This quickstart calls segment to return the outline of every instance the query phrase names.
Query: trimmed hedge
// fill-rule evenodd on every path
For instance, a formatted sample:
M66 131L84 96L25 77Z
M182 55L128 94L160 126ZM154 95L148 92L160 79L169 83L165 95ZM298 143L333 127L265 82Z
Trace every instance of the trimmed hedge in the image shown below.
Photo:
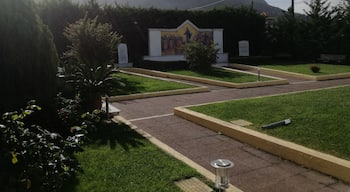
M66 50L67 43L61 40L65 22L73 22L83 17L82 13L88 12L89 16L92 18L98 15L100 22L112 24L114 30L123 36L123 42L127 43L129 51L129 60L137 64L141 62L143 56L148 54L148 28L175 28L182 24L185 20L189 19L200 28L224 28L224 52L228 52L232 55L238 55L238 41L243 40L250 40L250 50L252 55L257 55L261 53L264 41L265 23L265 17L257 13L255 10L243 7L238 9L229 7L207 11L164 10L135 8L116 6L106 6L102 8L98 7L94 2L90 2L90 4L78 5L70 2L70 0L51 0L56 2L56 4L52 3L41 4L40 15L44 18L44 22L49 25L54 34L56 40L56 44L60 54ZM63 10L71 10L68 13Z

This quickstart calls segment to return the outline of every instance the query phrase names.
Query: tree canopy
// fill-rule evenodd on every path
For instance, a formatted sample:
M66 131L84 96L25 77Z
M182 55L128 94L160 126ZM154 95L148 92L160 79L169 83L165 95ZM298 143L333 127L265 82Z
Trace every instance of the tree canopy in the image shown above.
M350 56L349 51L350 35L349 31L350 25L349 14L350 16L349 0L343 0L341 5L335 7L331 7L329 0L313 0L308 3L309 10L305 12L306 16L302 17L298 17L288 13L278 19L276 23L267 29L267 37L268 43L272 44L275 52L285 52L293 54L297 58L316 60L321 54L346 54Z

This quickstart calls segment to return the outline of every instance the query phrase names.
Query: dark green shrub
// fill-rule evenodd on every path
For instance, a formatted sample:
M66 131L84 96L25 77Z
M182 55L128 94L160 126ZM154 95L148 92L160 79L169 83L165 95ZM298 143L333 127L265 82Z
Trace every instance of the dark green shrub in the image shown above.
M243 40L248 40L251 42L250 47L251 55L260 55L263 49L265 30L265 17L258 13L254 9L246 8L237 8L229 7L205 11L162 10L154 9L133 8L111 4L106 5L102 8L97 6L89 1L85 1L85 5L80 6L75 3L68 2L71 0L49 0L41 6L40 13L45 23L49 25L51 30L55 36L55 41L60 54L64 51L68 43L63 37L62 33L66 24L81 18L81 14L86 12L92 18L99 14L99 21L104 22L111 23L114 31L116 31L123 36L123 42L128 45L129 55L129 60L136 64L142 63L142 56L148 55L148 28L176 28L188 19L200 28L224 28L224 52L228 52L232 56L238 56L238 41Z
M184 46L184 55L186 59L186 60L189 64L191 69L200 70L198 71L205 70L203 71L211 69L211 65L216 63L218 50L215 46L214 44L209 45L205 45L195 42L196 43L191 43Z
M61 130L60 133L65 135L69 135L71 127L78 125L80 125L82 121L81 117L82 111L80 102L81 102L79 98L78 97L71 99L64 98L61 94L58 94L57 99L57 117L59 122L64 130Z
M58 94L57 99L57 110L58 122L61 126L59 133L64 136L68 136L72 135L72 129L74 130L76 128L84 130L86 135L90 134L94 134L97 126L101 124L105 120L107 116L105 112L96 109L90 112L90 111L86 112L83 106L79 97L77 95L75 98L71 99L64 98L61 94Z
M233 63L243 64L254 65L263 65L269 64L273 62L273 58L268 56L251 56L247 57L234 57L230 58L230 62Z
M38 106L31 104L25 108L18 111L5 113L0 121L0 173L0 191L55 191L61 188L64 182L71 177L79 170L79 164L73 157L73 153L80 150L78 144L84 136L81 132L82 130L77 127L73 130L74 134L64 139L59 134L51 132L37 125L25 123L25 119L36 111L41 109Z
M313 73L319 73L320 71L320 67L317 65L312 65L311 64L310 69Z
M63 36L63 29L68 25L66 24L72 23L84 16L85 12L82 8L78 3L73 3L72 0L44 0L46 1L40 0L42 1L38 1L38 13L41 18L46 25L48 25L54 37L54 40L58 54L60 55L68 49L67 45L69 44L68 40Z
M33 4L31 0L0 0L0 85L2 94L0 96L0 111L13 110L22 106L29 100L35 99L42 106L51 104L56 91L55 84L57 69L58 59L52 36L47 26L44 25L36 13Z

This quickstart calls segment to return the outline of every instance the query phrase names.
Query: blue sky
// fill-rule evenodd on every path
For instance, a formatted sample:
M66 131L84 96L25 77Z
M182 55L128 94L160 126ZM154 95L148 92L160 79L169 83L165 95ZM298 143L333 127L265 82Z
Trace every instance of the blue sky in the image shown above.
M264 0L268 3L273 6L282 8L282 9L286 10L290 7L291 3L291 0ZM305 13L304 12L303 10L307 10L308 6L304 3L306 2L310 2L310 0L294 0L295 2L295 12L301 13ZM329 0L328 2L332 3L331 4L331 5L335 5L342 1L340 0Z

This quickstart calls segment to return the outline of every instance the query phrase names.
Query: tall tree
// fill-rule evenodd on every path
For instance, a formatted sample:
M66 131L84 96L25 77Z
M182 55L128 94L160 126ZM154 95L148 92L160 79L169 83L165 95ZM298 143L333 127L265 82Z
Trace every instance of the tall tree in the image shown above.
M57 49L58 54L61 55L68 50L68 46L69 42L63 35L63 29L68 25L83 17L85 13L81 6L77 3L74 3L70 0L38 0L38 13L41 18L46 25L48 25L54 37L54 41Z
M0 86L2 93L0 96L0 109L3 110L16 108L23 105L29 100L36 99L42 106L53 102L49 100L55 95L55 82L57 69L58 59L52 36L47 26L43 25L42 21L36 13L34 3L30 0L0 0Z
M350 62L350 0L343 0L341 5L338 10L338 17L342 18L341 19L342 31L341 35L343 38L341 42L342 42L343 46L342 48L347 57L348 62Z
M312 57L317 58L321 52L327 52L327 45L329 44L330 38L333 38L333 28L330 27L332 23L332 17L333 13L330 9L330 3L326 0L312 0L307 4L310 10L305 12L309 19L304 23L305 28L304 31L305 35L304 39L309 46L314 51L310 52Z
M287 11L284 15L279 17L276 21L272 20L270 22L266 27L267 27L266 36L267 44L271 44L272 48L272 50L275 54L286 53L293 55L294 57L296 52L297 46L300 42L300 38L298 30L299 30L301 23L299 18L294 17L294 16L291 10Z

